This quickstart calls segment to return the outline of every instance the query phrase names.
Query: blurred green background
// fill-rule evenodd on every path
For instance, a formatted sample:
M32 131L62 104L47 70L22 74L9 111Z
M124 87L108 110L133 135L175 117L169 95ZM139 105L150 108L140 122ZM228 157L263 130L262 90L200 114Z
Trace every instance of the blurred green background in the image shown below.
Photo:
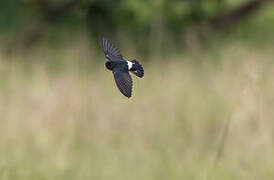
M235 180L250 179L274 179L274 80L274 3L270 0L116 0L1 0L0 6L0 179L39 179L43 180L62 179L126 180L155 179ZM103 35L112 40L120 49L125 58L130 59L136 58L144 67L146 75L142 79L132 76L134 82L132 98L127 99L117 90L112 73L104 68L105 58L97 40Z

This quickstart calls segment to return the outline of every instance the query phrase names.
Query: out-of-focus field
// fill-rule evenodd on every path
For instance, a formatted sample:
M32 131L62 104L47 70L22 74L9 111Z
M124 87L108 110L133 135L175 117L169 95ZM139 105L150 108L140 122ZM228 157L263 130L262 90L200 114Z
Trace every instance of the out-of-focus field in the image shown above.
M128 99L122 96L114 84L113 75L104 68L105 59L101 53L96 55L83 48L70 48L58 51L40 51L31 55L16 54L8 56L0 55L0 177L5 180L24 179L28 180L77 179L131 180L150 179L214 179L218 180L239 179L274 179L274 63L271 48L244 47L236 42L215 53L198 52L171 57L167 60L155 58L144 66L146 76L142 79L134 78L133 98ZM100 58L99 64L95 59ZM131 55L123 50L124 54Z

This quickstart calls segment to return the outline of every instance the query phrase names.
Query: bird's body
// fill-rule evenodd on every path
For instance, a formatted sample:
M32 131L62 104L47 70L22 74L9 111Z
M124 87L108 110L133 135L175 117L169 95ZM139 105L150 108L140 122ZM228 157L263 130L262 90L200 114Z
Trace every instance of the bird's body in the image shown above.
M129 69L127 61L107 61L105 64L106 68L112 71L113 69L117 68L126 70L130 70Z
M108 40L102 37L101 42L101 47L103 48L105 56L107 60L106 64L105 65L107 69L112 71L114 76L115 81L118 88L122 94L129 98L132 94L132 80L130 75L129 72L131 72L140 78L144 76L144 71L142 65L136 60L128 61L124 60L118 48L114 47L114 45Z

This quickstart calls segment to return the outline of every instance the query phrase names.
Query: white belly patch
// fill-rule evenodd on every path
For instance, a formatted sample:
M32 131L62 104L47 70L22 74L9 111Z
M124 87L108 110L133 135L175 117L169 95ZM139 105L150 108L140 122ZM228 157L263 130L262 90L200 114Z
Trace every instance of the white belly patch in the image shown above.
M133 64L132 62L128 61L127 62L128 66L128 70L130 70L132 68Z

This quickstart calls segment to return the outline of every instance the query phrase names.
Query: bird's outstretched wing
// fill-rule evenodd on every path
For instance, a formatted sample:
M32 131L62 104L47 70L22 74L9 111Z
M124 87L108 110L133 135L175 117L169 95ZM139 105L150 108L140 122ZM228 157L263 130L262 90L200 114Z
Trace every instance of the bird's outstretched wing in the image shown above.
M115 81L118 88L122 94L129 98L131 97L132 91L132 81L131 77L127 71L116 71L114 70L113 72Z
M113 45L114 44L107 39L103 37L102 37L100 41L101 48L102 48L106 57L109 61L119 61L123 60L122 56L119 49Z

